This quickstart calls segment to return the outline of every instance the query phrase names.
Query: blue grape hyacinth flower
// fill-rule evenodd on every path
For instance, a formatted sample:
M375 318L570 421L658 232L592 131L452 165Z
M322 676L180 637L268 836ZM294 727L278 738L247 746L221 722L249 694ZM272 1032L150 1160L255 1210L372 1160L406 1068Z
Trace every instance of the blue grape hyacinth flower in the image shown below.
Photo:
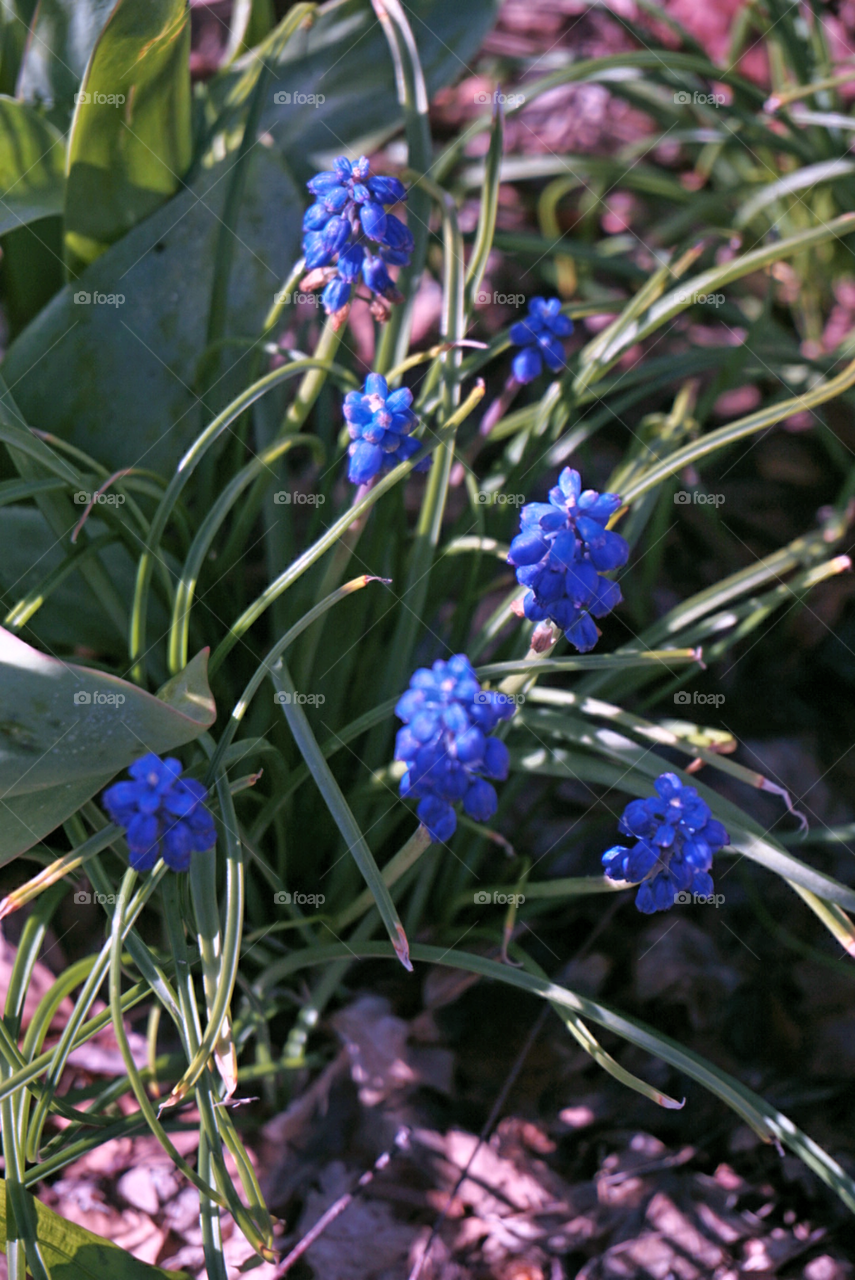
M566 367L562 340L571 335L574 327L572 321L561 313L561 301L557 298L546 300L541 297L534 297L529 302L529 315L510 327L510 340L523 348L512 361L513 375L519 383L528 383L540 375L544 364L555 373Z
M343 410L350 437L348 478L355 484L366 484L382 470L388 470L416 454L422 445L410 434L419 421L411 409L413 397L410 389L402 388L390 392L384 376L373 373L367 376L363 392L351 391L345 397ZM428 456L415 465L415 471L426 471L432 461Z
M457 816L453 805L461 800L466 814L477 822L487 822L497 810L497 792L487 779L504 780L508 775L509 757L504 742L490 735L500 721L510 718L516 710L513 700L498 692L483 690L466 655L459 654L416 671L394 710L405 726L397 733L395 757L408 765L400 783L400 795L419 799L417 815L435 843L447 841L456 830Z
M637 841L632 847L614 846L601 856L606 877L640 883L636 899L637 909L646 914L671 908L676 901L688 901L691 894L709 898L713 893L713 882L710 873L714 854L730 842L728 832L720 822L713 818L709 806L699 797L695 788L682 785L677 775L665 772L654 782L655 796L631 801L626 807L619 823L619 830Z
M377 318L386 318L386 303L402 300L387 269L391 265L406 266L414 247L413 236L404 223L385 208L406 200L407 192L400 180L394 177L371 174L369 160L363 155L355 163L339 156L333 163L333 170L318 173L306 184L316 199L304 215L302 244L307 272L318 273L317 283L326 282L320 299L328 315L338 313L350 304L354 284L361 278L373 297Z
M169 757L162 761L156 754L150 753L128 766L133 781L118 782L103 792L102 803L111 820L125 828L130 854L130 866L137 871L150 871L161 856L168 867L177 872L188 870L192 852L203 852L213 847L216 841L215 823L205 805L207 791L197 780L180 778L182 767L179 760Z
M623 599L618 584L602 575L625 564L629 553L628 542L605 526L621 504L620 495L581 489L580 473L566 467L560 474L558 484L549 491L549 503L529 503L521 509L521 530L510 545L508 560L516 569L517 582L528 588L523 605L526 618L538 622L550 620L560 628L580 653L591 650L600 636L593 619L604 617Z

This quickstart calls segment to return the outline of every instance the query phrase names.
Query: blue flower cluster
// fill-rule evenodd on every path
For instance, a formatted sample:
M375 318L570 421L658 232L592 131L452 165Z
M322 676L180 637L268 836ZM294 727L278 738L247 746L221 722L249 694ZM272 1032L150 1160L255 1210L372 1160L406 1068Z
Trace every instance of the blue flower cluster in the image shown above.
M371 175L368 158L362 156L353 164L344 157L335 159L333 170L319 173L306 184L316 199L303 218L303 248L307 272L319 272L318 283L326 279L321 301L327 313L338 313L350 303L353 286L360 276L372 295L391 301L402 300L387 270L387 265L407 266L414 246L413 236L404 223L384 208L406 200L407 193L403 184L396 177Z
M388 470L413 456L421 446L410 434L419 421L410 408L413 398L410 389L400 388L390 393L385 378L373 372L366 377L363 393L352 391L345 397L343 410L350 437L348 478L352 483L365 484L383 470ZM416 464L415 470L423 471L429 468L432 459L428 457Z
M622 502L619 495L582 489L579 472L566 467L560 474L558 485L549 491L549 503L529 503L521 510L521 531L511 542L507 561L516 567L518 583L528 588L523 604L526 618L538 622L548 619L560 627L579 652L587 652L595 646L599 633L593 619L606 616L622 599L619 585L601 575L625 564L629 553L628 543L618 534L605 527Z
M395 757L408 765L400 784L401 796L419 798L418 817L435 842L447 841L456 829L457 819L453 804L462 800L465 813L478 822L487 822L497 810L496 790L485 778L501 780L507 778L509 763L508 750L500 739L489 736L501 720L512 717L516 704L503 694L483 690L466 655L459 654L414 672L409 687L396 705L396 714L406 725L397 734Z
M724 826L712 817L710 809L693 787L683 786L675 773L662 773L654 783L656 796L629 802L619 822L619 831L636 839L633 847L614 846L602 856L606 877L640 883L635 905L646 914L669 909L683 892L709 897L713 892L713 882L709 873L714 854L730 841Z
M131 765L128 770L134 780L115 783L103 793L102 803L110 818L125 829L130 852L130 866L137 871L150 871L161 856L168 867L177 872L189 869L191 853L207 851L216 843L216 831L214 822L204 803L207 793L202 784L192 779L181 779L182 766L176 758L161 759L155 754L149 753Z
M510 329L510 338L513 343L521 346L522 350L515 356L512 365L514 376L519 383L529 383L541 374L544 362L555 373L565 367L564 352L561 341L573 333L573 322L560 312L561 302L557 297L547 301L540 296L529 300L529 314L525 319L512 325Z

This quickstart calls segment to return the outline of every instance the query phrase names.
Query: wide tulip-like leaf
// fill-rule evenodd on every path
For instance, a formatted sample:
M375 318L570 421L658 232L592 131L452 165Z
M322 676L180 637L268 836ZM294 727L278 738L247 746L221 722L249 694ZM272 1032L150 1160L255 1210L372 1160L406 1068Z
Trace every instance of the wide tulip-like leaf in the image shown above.
M74 276L112 244L154 211L177 190L191 161L192 151L189 57L190 34L189 15L184 0L120 0L98 38L78 99L70 134L65 215L66 261Z
M234 365L205 395L202 410L193 392L200 388L218 240L234 164L234 135L222 133L223 159L209 168L202 165L187 189L176 195L95 260L75 284L61 291L11 345L2 368L26 422L71 441L112 469L137 464L169 473L207 419L248 383L248 360L231 346L221 368ZM277 289L300 254L301 216L310 196L293 183L315 167L310 154L353 147L368 134L389 133L402 119L387 40L369 5L358 0L321 16L310 30L297 32L275 63L256 144L249 154L230 276L225 338L257 337ZM495 0L475 0L463 7L455 0L429 0L409 13L430 93L459 75L495 16ZM211 106L224 109L238 136L262 60L255 51L238 60L211 84ZM104 31L95 60L121 10L120 5ZM274 100L284 92L292 95L288 104ZM115 305L94 301L113 294ZM73 302L81 292L90 302Z
M32 33L24 54L17 84L17 96L27 102L44 104L60 127L66 127L74 104L74 94L78 90L97 38L117 0L39 0Z
M7 631L0 629L0 789L4 802L0 826L0 863L6 862L41 839L136 758L149 751L161 754L198 737L215 720L216 709L207 681L207 650L203 650L155 696L111 674L61 661L41 653Z
M102 1280L108 1275L115 1280L187 1280L186 1272L166 1271L139 1260L122 1247L65 1219L33 1196L32 1207L35 1216L37 1239L53 1280ZM6 1184L0 1179L0 1250L5 1251L7 1240Z
M62 212L65 187L65 146L60 133L27 104L5 96L0 96L0 234L43 218Z
M312 26L289 41L274 64L275 76L262 116L261 128L269 132L286 154L295 173L304 179L317 169L314 159L319 153L338 154L348 149L359 149L361 140L388 134L400 125L402 117L387 40L371 6L363 0L351 0L322 14ZM406 8L429 95L467 72L466 62L476 54L498 11L497 0L423 0ZM228 100L245 101L263 65L257 50L249 52L214 79L210 87L211 97L220 107Z
M16 402L27 422L75 443L110 468L140 465L169 473L200 430L200 417L209 419L248 383L248 360L232 348L225 365L227 371L201 407L195 393L205 342L217 243L234 155L229 154L98 258L77 281L63 289L11 345L3 365L5 379L15 387ZM228 295L227 334L234 336L257 333L284 277L300 252L300 221L304 202L280 154L260 144L249 157L246 191L237 224L237 237Z

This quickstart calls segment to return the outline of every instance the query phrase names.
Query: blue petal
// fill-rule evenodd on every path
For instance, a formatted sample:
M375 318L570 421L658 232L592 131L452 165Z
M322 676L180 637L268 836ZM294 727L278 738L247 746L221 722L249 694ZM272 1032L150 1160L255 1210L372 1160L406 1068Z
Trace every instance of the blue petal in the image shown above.
M692 882L692 889L694 893L708 897L714 894L714 884L710 875L705 872L697 872Z
M469 787L463 799L463 807L468 816L478 822L487 822L494 816L497 810L497 795L494 787L482 779L475 779Z
M320 234L327 251L332 256L345 246L351 234L351 227L348 219L338 216L332 216Z
M394 414L401 413L409 408L413 400L413 395L411 390L406 387L401 387L390 393L387 398L387 409Z
M660 775L654 782L654 789L663 799L668 800L674 798L678 798L683 788L678 776L673 773L667 772Z
M137 815L129 822L127 830L127 840L130 848L139 852L144 852L157 844L159 837L159 824L157 819L150 815Z
M427 829L433 842L443 843L453 835L457 824L457 818L454 809L446 803L432 796L428 796L421 800L417 808L417 813L421 822Z
M383 261L379 258L366 255L362 270L363 279L367 287L373 292L383 295L394 286Z
M340 186L341 179L338 173L329 171L324 171L316 175L306 184L309 190L316 194L320 194L336 187Z
M351 294L351 284L340 277L336 276L327 284L321 296L322 303L327 313L332 314L338 312L349 302Z
M547 366L554 372L558 372L566 367L565 354L560 342L549 334L540 334L538 340L540 351Z
M581 653L587 652L594 648L599 637L598 631L593 621L588 614L583 614L565 633L567 638L576 648Z
M145 850L129 849L129 864L132 869L138 872L151 871L156 864L160 855L160 847L158 842Z
M601 860L604 867L604 873L609 879L622 880L626 879L625 868L627 855L629 851L627 847L621 846L613 846L603 854Z
M542 370L542 363L539 351L533 347L526 346L515 356L512 365L513 375L520 384L527 384L539 376Z
M622 594L619 586L616 582L598 576L596 590L596 599L590 603L590 610L593 616L597 618L605 617L609 613L622 601Z
M508 748L502 740L494 737L489 737L486 741L484 756L483 771L487 777L497 780L504 780L508 777L509 765L509 755Z
M710 846L717 849L729 844L730 840L729 835L725 827L717 820L710 818L700 833Z
M549 550L549 546L540 533L539 529L521 532L511 542L507 561L514 566L523 566L532 565L540 561Z
M407 191L402 182L393 176L376 175L368 179L367 186L379 203L386 205L402 202L407 199Z
M378 397L385 402L389 394L387 380L381 375L373 372L367 375L364 386L365 395Z
M601 540L595 545L588 544L591 561L598 570L607 572L623 566L627 561L629 554L629 546L622 536L612 531L603 531Z
M359 215L363 230L368 238L375 241L381 241L385 235L388 216L381 205L372 200L361 205Z
M350 458L348 470L348 479L354 484L364 484L377 475L382 466L384 458L382 449L377 445L363 441L359 441L349 447Z
M626 878L631 881L638 882L648 877L659 861L659 851L645 841L640 841L630 852L626 861Z
M347 246L340 251L337 266L340 277L352 284L357 279L363 266L365 251L360 244L352 244Z
M304 215L302 225L304 231L318 231L324 227L332 215L330 213L321 202L316 202L307 209Z

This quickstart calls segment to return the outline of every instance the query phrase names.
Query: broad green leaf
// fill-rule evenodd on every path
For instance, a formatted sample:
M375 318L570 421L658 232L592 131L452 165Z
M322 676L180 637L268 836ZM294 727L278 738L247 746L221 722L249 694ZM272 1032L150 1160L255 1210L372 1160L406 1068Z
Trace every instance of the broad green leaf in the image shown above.
M170 471L198 433L198 398L194 391L205 339L216 244L232 156L202 172L194 182L98 258L75 283L61 291L9 348L3 367L26 421L71 441L112 469L135 464ZM257 334L282 280L298 255L303 202L280 155L261 144L251 154L230 282L227 335ZM217 385L214 396L206 396L204 417L211 417L247 384L247 361L230 354L235 366ZM83 291L91 300L107 294L125 299L117 304L73 301Z
M0 626L6 613L28 594L35 591L61 563L71 548L67 540L59 542L41 512L35 507L11 506L0 510L0 542L3 552L0 562ZM88 590L81 590L81 574L75 571L53 591L27 624L27 637L49 651L71 652L77 644L120 661L126 654L126 637L119 636L102 610L95 608ZM132 599L136 567L124 544L114 543L103 548L100 555L105 570L123 599ZM168 627L169 617L159 594L153 592L150 607L152 625L160 635ZM90 517L86 527L94 540L107 530L102 520ZM83 508L75 505L74 510L78 515Z
M224 56L224 63L230 62L261 42L275 25L275 15L273 0L234 0L228 44Z
M314 158L323 153L334 155L348 149L358 149L361 140L388 134L401 124L403 117L396 90L394 68L380 23L364 0L349 0L321 15L311 28L288 44L277 61L276 74L260 124L283 149L296 174L306 179L317 166ZM414 35L429 96L462 73L495 19L497 0L471 0L463 6L458 0L423 0L418 6L408 5L406 10ZM259 72L258 53L266 48L266 43L245 55L212 81L210 92L216 105L246 101ZM276 100L282 94L290 95L289 101Z
M39 1200L32 1198L37 1226L37 1238L53 1277L57 1280L102 1280L106 1274L114 1280L167 1280L167 1277L187 1280L186 1273L174 1271L165 1271L141 1261L121 1247L63 1218ZM7 1243L6 1220L6 1182L0 1179L0 1248L5 1252Z
M10 632L0 628L0 784L6 797L83 779L109 770L114 773L147 750L159 753L193 739L213 722L216 710L206 681L207 651L203 651L165 687L161 698L108 673L64 662L35 649Z
M100 776L49 787L43 790L4 798L0 828L0 865L4 865L39 842L109 783L113 775L113 770Z
M212 724L217 712L207 682L207 651L203 651L155 696L110 674L60 661L38 651L7 631L0 629L0 780L6 808L0 831L0 863L27 849L82 804L120 770L147 750L161 753L192 740Z
M15 88L26 43L37 5L37 0L0 0L0 91L11 95L15 94Z
M97 38L117 0L39 0L32 36L24 54L17 86L17 96L28 102L45 105L52 113L56 123L66 125L74 106L74 94L78 90Z
M65 185L65 149L61 135L28 105L5 96L0 96L0 234L62 211Z
M71 276L75 276L109 246L159 207L177 190L192 158L189 52L189 14L183 0L119 0L97 41L75 109L69 143L65 223L66 259Z

